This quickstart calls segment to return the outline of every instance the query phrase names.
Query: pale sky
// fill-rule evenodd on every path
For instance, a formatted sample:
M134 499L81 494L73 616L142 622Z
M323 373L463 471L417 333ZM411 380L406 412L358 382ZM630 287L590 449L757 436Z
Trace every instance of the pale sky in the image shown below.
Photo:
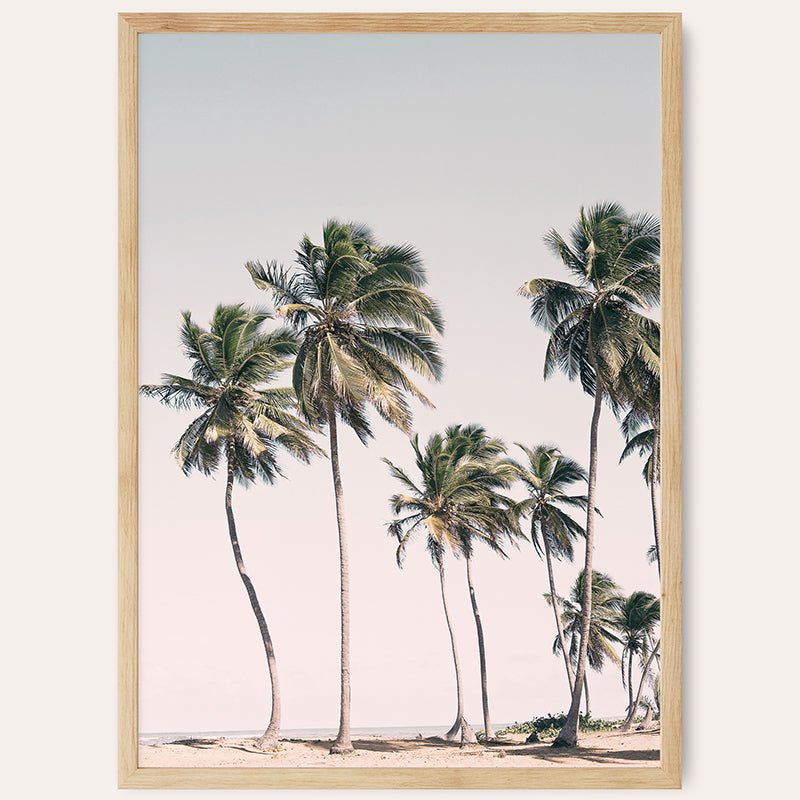
M550 226L566 234L580 206L613 199L631 210L659 214L659 38L655 35L140 35L140 383L157 383L161 372L188 373L176 336L183 308L205 326L218 302L270 305L243 268L247 259L290 261L303 233L318 241L327 218L363 220L384 243L409 242L420 250L429 273L429 293L442 305L447 327L441 344L447 368L442 383L427 387L436 409L416 408L414 427L422 438L453 423L479 423L510 444L551 442L587 466L591 399L562 376L541 379L547 335L534 327L517 287L534 276L568 277L562 266L541 244ZM140 400L140 730L144 732L262 729L269 719L269 683L260 636L232 558L224 512L224 477L183 476L169 451L192 417ZM379 420L368 448L345 429L340 444L351 559L353 726L450 725L455 717L455 680L437 578L420 536L400 571L394 560L395 542L387 536L388 499L397 489L380 457L413 469L412 451L404 434ZM283 727L337 727L339 685L338 548L330 467L325 459L304 467L285 459L286 481L233 491L241 547L274 639L283 699ZM473 572L486 636L491 712L496 724L567 709L569 699L562 661L551 654L555 620L541 593L548 591L545 564L525 544L506 562L487 552L476 555ZM624 441L606 408L600 425L596 568L612 575L625 591L658 591L657 570L644 559L652 538L649 497L637 458L617 464ZM464 673L467 720L482 728L476 638L461 560L447 563L449 599ZM627 698L616 667L589 676L594 716L623 715ZM565 595L579 568L580 557L556 568L557 588Z

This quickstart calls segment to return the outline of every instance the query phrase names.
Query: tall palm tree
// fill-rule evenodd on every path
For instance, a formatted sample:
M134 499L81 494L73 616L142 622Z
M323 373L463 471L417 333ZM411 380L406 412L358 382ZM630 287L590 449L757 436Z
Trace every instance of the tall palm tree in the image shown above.
M640 457L645 457L643 476L650 492L655 548L655 558L660 575L660 554L661 550L660 517L658 506L658 487L660 483L660 366L658 360L646 362L639 358L633 358L626 364L620 384L629 409L620 426L627 443L620 457L620 462L638 450ZM647 351L660 358L660 328L656 322L648 330L649 338Z
M643 684L658 648L653 641L653 636L660 619L660 601L654 595L641 591L637 591L620 600L613 622L620 635L623 646L621 667L623 686L627 686L629 699L626 717L621 729L628 730L638 708ZM633 658L638 658L643 665L638 694L635 701L633 691Z
M446 429L446 446L451 452L453 459L468 459L476 464L478 469L472 479L473 488L480 486L487 491L487 503L498 502L497 489L505 489L517 479L515 464L504 458L506 451L505 445L500 439L488 436L484 428L477 425L456 425ZM461 529L465 536L461 547L465 557L467 582L477 635L481 681L482 706L484 723L484 736L487 741L494 739L495 735L489 712L488 687L484 633L471 571L474 535L467 529ZM516 546L515 538L523 536L517 524L518 507L509 516L506 528L498 528L494 535L506 538ZM504 497L501 501L511 510L511 503Z
M595 505L597 474L597 431L603 399L617 403L621 368L635 354L646 349L646 338L641 334L652 326L652 320L637 311L659 302L660 288L659 248L660 244L660 224L656 218L645 215L629 215L619 204L601 203L580 212L567 241L553 229L545 237L545 245L558 257L577 282L571 283L545 278L534 278L520 287L520 293L531 299L531 317L535 323L551 333L543 366L545 379L557 370L563 370L571 379L578 378L584 391L594 397L589 442L589 458L584 570L591 575L593 560ZM586 581L582 609L581 638L572 699L564 726L554 742L554 746L574 746L577 742L579 710L586 659L591 608L591 581Z
M292 363L286 358L295 353L298 344L289 329L262 333L260 325L271 316L263 311L248 311L240 305L219 305L215 311L209 331L193 323L190 312L184 312L179 336L185 354L192 362L191 379L164 373L160 384L140 386L140 393L177 409L203 409L181 436L173 450L179 465L186 475L195 469L208 476L225 461L227 472L225 506L229 535L236 565L258 624L267 660L272 692L270 722L258 743L262 749L277 749L280 726L281 702L274 647L254 586L246 570L238 538L232 505L233 481L245 485L261 480L272 483L281 473L277 457L282 449L306 463L313 454L323 454L309 438L307 425L292 414L296 400L291 389L268 387L277 375Z
M389 526L389 533L398 538L397 561L401 567L408 544L419 528L427 530L426 547L439 574L442 601L451 644L456 679L457 709L455 722L443 738L453 741L461 730L461 745L475 741L475 735L464 717L462 681L458 651L449 613L445 589L445 557L448 551L457 557L471 555L474 541L482 541L499 553L504 554L499 542L516 524L513 501L494 491L491 485L502 485L504 479L487 476L487 463L464 454L464 441L454 442L439 434L433 434L422 451L416 435L411 442L421 480L416 484L403 469L384 459L391 473L404 487L405 493L395 495L389 500L395 518ZM513 480L510 468L506 465L500 468Z
M274 263L247 262L246 266L258 288L270 291L277 305L276 314L286 318L301 339L293 370L293 383L302 416L317 428L327 424L339 539L341 604L341 680L339 732L331 748L332 754L353 752L350 731L350 647L349 558L338 447L337 418L353 429L363 444L373 435L367 416L369 405L388 422L409 433L412 413L404 395L409 394L430 406L430 402L403 370L408 366L428 380L440 380L443 366L433 334L444 329L438 306L420 289L427 282L419 253L409 245L379 245L366 225L329 220L324 227L322 245L316 245L305 235L300 243L293 270Z
M585 510L587 500L585 496L567 495L567 489L574 483L587 480L587 473L577 462L562 455L558 449L551 445L539 445L532 450L518 443L518 447L525 453L528 462L525 466L515 463L519 478L527 490L530 497L521 502L518 507L521 513L531 515L531 540L538 555L545 557L548 573L551 603L554 613L559 643L564 660L571 695L574 688L574 676L565 641L561 618L556 601L557 596L551 558L574 560L574 541L585 534L584 528L570 516L566 509L577 508Z
M597 672L601 671L607 659L616 664L620 664L620 658L613 646L620 643L615 626L615 615L618 609L621 592L620 588L612 578L604 572L592 571L592 595L593 601L588 640L587 655L588 666ZM569 640L569 656L571 664L576 665L578 660L584 589L584 571L581 570L570 590L569 598L558 598L557 602L560 608L560 618L565 634L565 638ZM590 705L587 674L584 672L583 681L586 715L590 715ZM553 645L553 653L563 652L564 642L557 636ZM550 596L545 594L545 599L550 602Z

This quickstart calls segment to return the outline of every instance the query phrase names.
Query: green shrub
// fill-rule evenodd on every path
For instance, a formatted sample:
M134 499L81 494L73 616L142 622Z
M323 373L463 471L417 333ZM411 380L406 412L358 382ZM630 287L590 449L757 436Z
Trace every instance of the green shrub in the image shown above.
M553 738L558 735L566 720L565 713L537 717L522 723L515 723L507 728L498 732L499 736L514 734L523 734L528 736L535 731L539 739ZM600 719L595 719L588 715L580 715L579 720L579 730L586 732L613 730L619 726L619 721L614 722Z

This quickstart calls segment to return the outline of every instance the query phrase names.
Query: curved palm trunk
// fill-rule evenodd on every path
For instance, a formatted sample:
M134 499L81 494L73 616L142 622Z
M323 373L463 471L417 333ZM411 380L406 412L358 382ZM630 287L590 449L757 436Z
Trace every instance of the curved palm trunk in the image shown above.
M453 629L446 600L443 553L439 560L439 570L441 593L445 617L450 637L456 678L457 698L457 715L454 724L443 737L446 741L454 741L461 729L461 743L475 742L476 738L472 729L464 719L463 714L463 705L462 682L458 653Z
M590 452L587 497L587 519L585 541L584 589L581 614L579 654L571 703L564 726L552 744L555 747L575 746L577 742L579 711L586 665L591 612L592 588L594 527L597 466L597 433L602 401L603 389L598 375L596 385L595 398L590 430Z
M649 670L650 666L660 647L660 640L652 650L650 655L643 669L642 675L640 680L635 702L632 702L625 720L618 730L622 731L626 731L630 729L635 715L635 711L639 706L643 689L644 682Z
M660 516L658 509L658 496L656 476L654 475L650 483L651 502L657 563L660 579L661 573L660 559L661 545ZM654 442L653 455L655 467L658 470L660 456L660 437L658 427L654 427Z
M645 716L639 728L646 730L652 726L654 715L653 709L652 705L648 704Z
M568 652L566 647L564 634L557 603L557 597L555 589L551 555L544 527L544 522L542 519L543 532L543 537L551 596L551 600L556 622L558 638L563 656L571 695L574 689L574 678Z
M350 730L350 704L351 700L350 679L350 619L349 596L349 559L343 503L343 495L338 452L338 441L335 411L330 403L327 410L329 431L330 453L335 497L340 555L341 625L341 675L340 718L338 735L331 748L330 753L346 754L353 751Z
M229 448L228 457L227 480L225 498L225 506L229 530L229 534L238 572L247 592L250 603L257 620L267 660L271 684L272 700L272 707L270 721L267 729L258 741L258 746L263 749L276 749L278 745L281 711L280 693L275 655L271 638L254 587L245 567L239 544L232 507L232 491L234 479L234 469L232 455Z
M482 702L485 737L487 741L495 738L495 733L491 724L488 703L488 692L484 637L482 625L471 575L471 558L466 556L466 571L471 603L477 631L481 677Z

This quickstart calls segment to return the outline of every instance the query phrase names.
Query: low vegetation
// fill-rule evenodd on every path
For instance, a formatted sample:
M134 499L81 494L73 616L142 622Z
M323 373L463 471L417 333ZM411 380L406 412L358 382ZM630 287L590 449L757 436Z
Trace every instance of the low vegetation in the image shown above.
M505 736L515 734L522 734L529 736L534 732L539 739L547 739L556 737L565 724L567 714L561 713L537 717L522 723L516 723L498 732L497 736ZM579 731L586 732L607 731L616 729L620 725L620 721L611 721L593 718L589 715L579 715Z

